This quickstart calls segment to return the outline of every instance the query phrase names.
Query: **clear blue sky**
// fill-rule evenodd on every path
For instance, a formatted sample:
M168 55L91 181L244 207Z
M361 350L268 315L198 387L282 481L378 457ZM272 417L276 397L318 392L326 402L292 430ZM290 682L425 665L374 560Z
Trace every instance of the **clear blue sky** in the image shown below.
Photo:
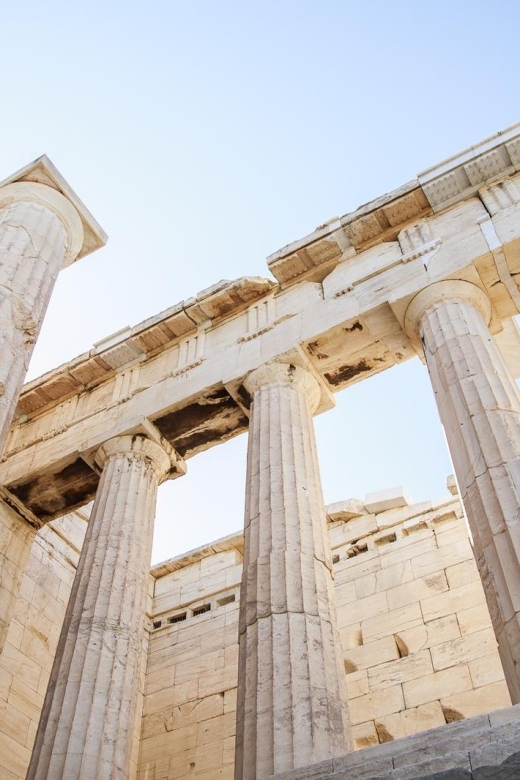
M69 359L116 330L134 324L224 278L268 274L264 257L335 215L343 214L413 178L418 172L520 119L520 5L515 1L370 2L194 0L187 2L28 2L2 8L0 179L46 152L111 236L107 247L61 273L30 369L31 378ZM336 409L316 419L326 503L404 483L417 500L442 495L450 468L425 369L414 360L338 394ZM242 527L246 436L190 460L188 476L160 488L155 560L166 558Z

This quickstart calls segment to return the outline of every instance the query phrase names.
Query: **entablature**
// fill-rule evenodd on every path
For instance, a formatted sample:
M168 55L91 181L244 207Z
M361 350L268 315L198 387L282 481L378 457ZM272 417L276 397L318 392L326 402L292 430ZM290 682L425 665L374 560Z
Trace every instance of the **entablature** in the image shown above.
M184 459L247 430L249 401L242 384L246 375L268 361L283 359L312 371L322 388L318 413L332 407L334 392L421 353L419 345L411 343L404 330L404 314L412 297L430 284L447 279L464 279L485 290L492 304L491 330L498 335L507 321L520 310L520 174L512 170L516 142L510 130L475 148L475 160L496 152L506 167L497 179L498 164L481 170L490 174L478 191L475 184L441 211L433 208L412 184L367 205L348 218L321 227L319 238L291 245L293 254L305 251L308 260L310 246L325 240L321 272L315 277L308 263L301 275L277 283L257 277L221 283L139 324L106 338L87 353L28 384L23 391L0 472L0 483L35 514L47 521L92 499L99 479L90 454L109 437L131 433L151 424ZM472 162L466 152L428 173L432 182ZM382 231L363 240L364 218L375 219ZM506 346L518 344L517 330L508 326Z

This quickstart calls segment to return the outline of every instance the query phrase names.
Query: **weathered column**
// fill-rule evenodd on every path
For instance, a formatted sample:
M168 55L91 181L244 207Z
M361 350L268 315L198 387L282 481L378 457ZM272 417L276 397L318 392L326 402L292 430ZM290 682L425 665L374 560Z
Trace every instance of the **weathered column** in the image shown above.
M60 268L76 259L82 247L84 235L82 221L76 209L64 195L47 185L33 182L15 182L0 189L0 456L3 451L7 435L37 336Z
M426 288L413 299L406 313L406 328L412 337L420 335L441 420L443 424L472 534L476 560L483 583L510 694L515 704L520 698L520 395L487 328L492 310L487 296L475 285L462 281L444 281Z
M331 560L312 420L319 398L319 388L315 379L300 367L275 363L263 366L249 375L244 384L252 399L249 435L245 521L244 563L240 612L240 639L235 780L255 780L341 755L351 749L343 659L336 626Z
M101 447L95 458L103 470L68 606L45 701L27 778L43 780L111 780L128 778L130 757L137 702L139 665L142 643L157 489L172 467L173 458L159 445L139 435L115 437Z

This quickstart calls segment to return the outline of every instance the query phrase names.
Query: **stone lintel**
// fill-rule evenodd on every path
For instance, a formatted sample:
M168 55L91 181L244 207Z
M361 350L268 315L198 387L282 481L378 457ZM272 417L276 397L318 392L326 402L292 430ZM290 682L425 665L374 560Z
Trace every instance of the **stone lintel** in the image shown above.
M417 178L339 218L335 217L317 228L311 234L290 243L267 257L267 264L277 281L284 285L294 284L309 276L310 271L316 272L315 266L324 265L327 269L357 250L385 241L395 240L395 235L406 225L475 195L484 186L496 180L520 171L520 123L517 123L471 147L418 174Z
M405 488L400 486L367 494L364 501L365 508L370 513L379 513L391 509L409 506L412 502Z
M104 246L108 240L108 236L48 157L43 155L2 181L0 183L0 189L5 186L17 182L34 182L46 185L58 191L75 207L82 221L84 233L83 245L75 260L79 259Z
M152 566L150 573L154 579L158 579L171 573L179 570L219 553L235 550L241 555L243 555L244 538L242 530L238 533L229 535L215 541L210 544L199 547L175 557Z

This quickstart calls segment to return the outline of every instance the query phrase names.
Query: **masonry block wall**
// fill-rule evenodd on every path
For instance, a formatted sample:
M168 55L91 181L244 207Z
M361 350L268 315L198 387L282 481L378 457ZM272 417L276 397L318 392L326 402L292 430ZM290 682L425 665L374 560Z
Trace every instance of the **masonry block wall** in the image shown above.
M334 564L336 600L356 749L366 747L509 705L509 699L491 625L460 504L457 498L408 506L402 493L388 491L365 502L349 500L328 507L329 531ZM142 668L141 705L144 715L133 736L132 776L144 780L210 780L233 777L238 647L237 636L243 540L238 534L152 568L150 583L146 668ZM10 623L0 661L0 779L24 778L87 521L85 514L73 513L49 524L36 534L23 577L14 619Z
M334 562L336 599L355 742L358 749L510 705L510 700L467 530L458 498L409 506L402 495L386 492L363 505L354 500L328 506L329 530ZM142 727L139 780L233 779L238 647L237 640L242 537L238 534L152 569L155 585Z

